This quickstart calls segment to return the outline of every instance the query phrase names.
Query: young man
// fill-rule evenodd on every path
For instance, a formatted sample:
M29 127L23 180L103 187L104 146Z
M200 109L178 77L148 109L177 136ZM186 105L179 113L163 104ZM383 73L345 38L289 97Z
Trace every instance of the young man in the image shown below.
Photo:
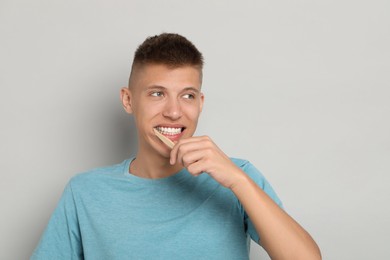
M162 34L148 39L136 50L128 87L121 90L121 101L126 112L133 115L137 126L139 147L136 157L114 166L98 169L76 176L69 182L38 246L31 259L224 259L249 259L249 237L263 246L272 259L321 259L319 249L308 233L280 208L281 203L268 183L252 164L245 160L231 159L220 150L208 136L193 137L205 98L201 92L203 57L191 42L178 34ZM155 130L174 142L173 148L168 147L156 134Z

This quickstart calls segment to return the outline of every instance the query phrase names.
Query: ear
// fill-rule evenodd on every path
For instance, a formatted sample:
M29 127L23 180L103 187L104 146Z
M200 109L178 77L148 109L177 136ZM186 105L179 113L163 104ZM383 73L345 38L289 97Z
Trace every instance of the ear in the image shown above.
M128 87L123 87L120 92L120 98L124 109L128 114L132 114L133 113L132 106L132 102L131 93Z
M204 94L202 93L200 93L200 112L202 112L204 101Z

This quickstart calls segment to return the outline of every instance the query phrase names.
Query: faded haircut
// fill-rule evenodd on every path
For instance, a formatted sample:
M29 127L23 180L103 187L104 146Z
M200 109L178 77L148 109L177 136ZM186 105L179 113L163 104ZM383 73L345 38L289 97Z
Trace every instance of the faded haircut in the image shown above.
M129 86L134 69L145 65L156 64L160 64L168 66L170 68L175 68L187 66L192 66L197 68L201 73L203 66L203 56L195 46L194 44L184 37L178 34L170 33L162 33L162 34L149 37L138 47L134 55L133 63L129 81Z

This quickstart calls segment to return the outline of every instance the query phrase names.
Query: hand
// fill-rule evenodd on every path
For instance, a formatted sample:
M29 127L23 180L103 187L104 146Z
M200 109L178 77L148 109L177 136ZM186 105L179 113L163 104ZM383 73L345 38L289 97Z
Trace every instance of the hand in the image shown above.
M245 175L240 168L235 165L223 151L222 152L208 136L204 136L200 137L192 137L179 140L172 149L170 156L170 164L173 165L180 162L192 175L197 176L204 172L208 173L212 177L218 182L225 187L230 188Z

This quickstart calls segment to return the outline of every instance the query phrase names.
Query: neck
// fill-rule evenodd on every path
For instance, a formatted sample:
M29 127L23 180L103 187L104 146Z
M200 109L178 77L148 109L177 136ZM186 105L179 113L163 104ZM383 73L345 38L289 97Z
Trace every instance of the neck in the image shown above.
M178 172L183 168L182 164L178 163L172 166L169 162L169 158L162 157L161 155L148 153L147 155L141 151L137 153L136 159L131 162L130 169L130 173L134 175L139 177L152 179L163 178L171 176Z

